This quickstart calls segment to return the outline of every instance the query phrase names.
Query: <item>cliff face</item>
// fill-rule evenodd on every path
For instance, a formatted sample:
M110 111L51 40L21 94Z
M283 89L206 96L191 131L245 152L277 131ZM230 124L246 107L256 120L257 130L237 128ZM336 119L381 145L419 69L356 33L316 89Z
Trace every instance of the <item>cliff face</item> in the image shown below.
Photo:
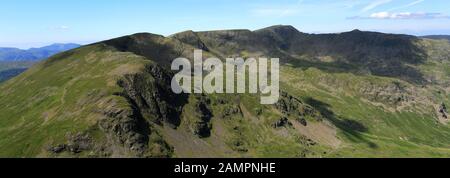
M275 26L255 31L243 30L201 32L187 31L167 37L151 34L142 33L101 42L59 54L35 66L21 75L0 85L0 139L0 156L10 157L219 157L364 157L376 155L380 157L390 157L434 155L450 155L448 135L450 131L445 118L450 96L448 80L449 60L438 56L446 56L442 49L450 49L448 43L409 36L356 31L346 33L317 35L302 33L290 26ZM260 105L258 94L174 94L170 87L174 71L168 70L172 60L179 57L192 58L193 49L202 49L205 56L226 57L279 57L283 63L281 69L281 97L278 103L271 105Z

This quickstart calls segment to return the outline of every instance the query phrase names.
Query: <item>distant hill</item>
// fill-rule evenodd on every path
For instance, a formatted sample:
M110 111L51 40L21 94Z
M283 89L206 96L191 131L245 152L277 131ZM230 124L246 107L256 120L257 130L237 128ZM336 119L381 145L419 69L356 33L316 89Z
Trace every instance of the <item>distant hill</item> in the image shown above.
M1 83L14 77L20 74L26 70L38 61L0 61L0 83Z
M450 40L450 35L431 35L427 36L422 36L422 38L435 39L437 40L442 39Z
M80 47L80 45L78 44L68 43L70 44L54 44L47 46L39 48L33 48L26 50L24 50L16 48L0 48L0 61L35 61L45 59L57 53Z
M31 48L27 50L24 50L16 48L0 48L0 83L16 76L23 72L37 62L41 60L45 59L58 53L62 52L79 47L81 45L70 43L68 44L55 44L38 48Z
M10 69L2 71L0 71L0 83L7 80L20 74L25 71L26 71L27 68L13 68L15 69Z

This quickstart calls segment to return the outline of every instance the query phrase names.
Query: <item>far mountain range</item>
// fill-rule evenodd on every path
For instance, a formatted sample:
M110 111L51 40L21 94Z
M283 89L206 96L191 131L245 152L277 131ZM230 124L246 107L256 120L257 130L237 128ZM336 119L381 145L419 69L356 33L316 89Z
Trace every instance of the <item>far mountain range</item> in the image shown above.
M64 44L60 43L56 43L51 45L38 48L31 48L26 50L17 48L5 47L0 47L0 82L7 80L18 75L23 72L32 65L38 61L45 59L58 53L73 49L81 46L82 45L71 43Z
M450 40L450 35L431 35L427 36L423 36L423 38L434 39L439 39L437 40L441 39L445 39Z
M70 43L64 44L56 43L58 44L51 44L53 45L46 46L39 48L31 48L27 50L20 49L16 48L10 48L6 47L4 48L0 47L0 61L34 61L48 58L49 57L60 52L65 51L76 48L80 46L79 44Z

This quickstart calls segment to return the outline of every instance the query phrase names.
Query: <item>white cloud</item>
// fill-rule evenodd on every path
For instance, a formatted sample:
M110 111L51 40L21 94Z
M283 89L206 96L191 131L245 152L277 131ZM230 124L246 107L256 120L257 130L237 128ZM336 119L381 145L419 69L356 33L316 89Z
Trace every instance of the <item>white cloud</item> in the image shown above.
M366 12L376 8L379 6L386 4L391 2L393 0L375 0L373 1L366 6L360 11L365 12Z
M391 14L388 12L377 12L379 13L374 13L370 15L370 18L376 18L381 19L390 18Z
M403 12L399 13L381 12L376 12L378 13L373 13L367 17L362 17L358 16L354 17L350 17L349 19L435 19L450 18L450 16L441 13L437 13L417 12Z

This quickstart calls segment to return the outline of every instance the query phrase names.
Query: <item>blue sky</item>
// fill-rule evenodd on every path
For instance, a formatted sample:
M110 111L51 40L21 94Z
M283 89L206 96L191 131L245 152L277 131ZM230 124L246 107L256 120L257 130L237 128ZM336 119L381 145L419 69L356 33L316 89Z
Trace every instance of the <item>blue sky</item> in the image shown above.
M0 5L0 20L3 24L0 29L0 46L4 46L24 48L35 47L58 42L74 42L84 44L97 41L140 32L148 32L166 35L190 29L197 31L223 29L249 29L253 30L273 25L281 24L292 25L301 31L312 33L324 33L348 31L354 29L419 35L438 34L450 34L450 1L446 0L38 0L1 0Z

